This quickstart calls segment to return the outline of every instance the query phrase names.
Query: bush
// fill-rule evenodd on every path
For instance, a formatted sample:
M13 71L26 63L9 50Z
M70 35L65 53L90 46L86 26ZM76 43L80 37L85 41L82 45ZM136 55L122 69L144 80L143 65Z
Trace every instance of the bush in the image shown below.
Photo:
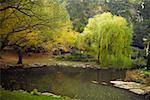
M74 54L72 55L67 55L57 56L56 59L60 60L73 61L80 61L84 62L91 61L95 61L94 57L91 56L86 54Z
M38 92L38 90L37 89L33 89L33 91L31 91L31 94L34 95L40 95L42 93Z
M146 60L144 58L140 57L141 58L137 58L133 61L134 63L134 65L139 66L145 66L146 64Z

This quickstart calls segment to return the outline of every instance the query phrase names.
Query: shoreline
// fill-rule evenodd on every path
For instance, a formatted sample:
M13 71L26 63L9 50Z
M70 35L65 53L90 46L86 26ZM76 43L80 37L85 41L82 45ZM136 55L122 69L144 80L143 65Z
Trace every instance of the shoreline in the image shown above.
M72 64L62 63L58 63L54 62L56 63L42 64L37 63L33 64L20 65L18 64L0 64L0 65L5 67L1 68L0 69L1 70L16 69L26 69L35 68L48 67L63 68L77 68L88 69L103 70L131 70L127 68L126 69L122 69L107 67L101 67L96 65L84 64ZM131 81L126 81L122 80L124 81L110 81L111 85L112 83L114 87L120 88L126 90L127 90L136 94L141 95L150 95L150 86L145 86L144 88L145 88L147 89L143 90L143 86L145 85L143 84ZM132 86L131 84L132 82Z
M142 84L134 82L130 82L120 81L110 81L111 84L115 87L122 89L127 90L136 94L141 95L149 95L149 99L150 97L150 86L145 86Z
M80 63L82 64L75 63L71 63L73 62L67 63L70 61L67 62L63 62L59 63L61 62L56 62L44 63L40 63L26 64L12 64L0 63L0 67L1 65L0 69L10 69L21 68L25 69L28 68L32 68L47 67L52 67L50 66L57 67L63 67L78 68L84 68L82 69L86 68L97 69L98 70L103 69L107 69L122 70L129 70L134 68L126 68L112 67L108 66L110 67L104 67L103 65L103 67L100 65L92 64Z

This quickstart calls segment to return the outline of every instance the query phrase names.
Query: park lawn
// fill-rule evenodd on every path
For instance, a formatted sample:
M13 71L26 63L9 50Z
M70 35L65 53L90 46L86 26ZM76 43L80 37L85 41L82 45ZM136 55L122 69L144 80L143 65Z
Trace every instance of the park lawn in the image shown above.
M37 53L32 53L32 54L31 56L25 55L23 57L23 63L24 65L31 64L44 64L63 63L70 65L79 64L90 64L100 66L94 62L89 62L75 61L60 59L54 58L56 57L51 57L51 56L47 54ZM4 52L2 56L2 59L0 59L0 62L4 64L16 64L17 62L17 54L10 52ZM0 68L2 67L1 65Z
M12 91L1 89L0 90L0 100L66 100L65 98L61 97L46 96L42 95L32 95L32 94L25 92L27 93L25 93L18 91ZM66 99L68 100L70 99Z

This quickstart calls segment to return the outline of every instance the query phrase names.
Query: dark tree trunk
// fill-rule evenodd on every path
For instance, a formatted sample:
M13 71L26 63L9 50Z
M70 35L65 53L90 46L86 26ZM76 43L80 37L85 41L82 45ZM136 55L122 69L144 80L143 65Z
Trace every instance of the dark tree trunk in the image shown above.
M149 52L147 59L148 57L147 64L147 69L150 70L150 54Z
M17 51L18 53L18 60L17 64L22 64L23 63L22 58L23 60L23 54L21 46L20 48L19 46Z
M0 59L2 59L2 47L0 45Z
M0 59L2 59L2 52L5 46L5 45L2 44L2 42L0 42Z
M98 46L98 55L97 62L99 65L100 61L100 46Z
M2 59L2 50L0 48L0 59Z

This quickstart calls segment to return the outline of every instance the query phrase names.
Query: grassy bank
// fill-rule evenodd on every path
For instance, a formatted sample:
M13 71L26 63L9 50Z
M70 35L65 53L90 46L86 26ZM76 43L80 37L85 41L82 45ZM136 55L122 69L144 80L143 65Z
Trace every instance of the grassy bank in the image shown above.
M0 100L71 100L69 98L63 97L55 97L51 96L39 95L33 95L29 93L26 92L14 91L5 90L1 88L0 91Z

